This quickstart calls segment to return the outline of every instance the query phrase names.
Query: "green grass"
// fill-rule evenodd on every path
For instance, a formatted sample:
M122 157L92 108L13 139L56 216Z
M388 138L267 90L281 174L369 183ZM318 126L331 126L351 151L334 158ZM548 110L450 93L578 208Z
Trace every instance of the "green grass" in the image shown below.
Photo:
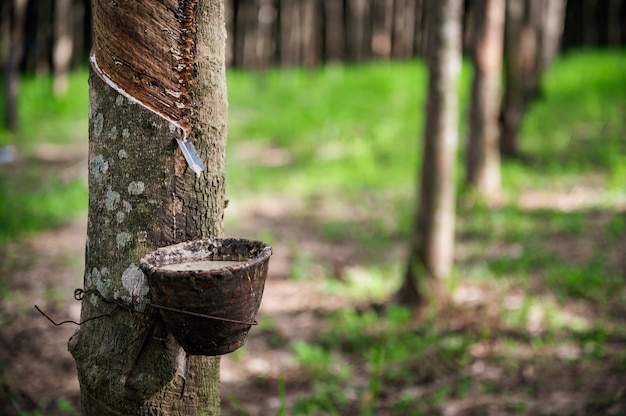
M86 210L87 198L86 184L80 179L65 181L53 176L42 180L36 167L23 175L17 176L0 175L0 235L0 244L6 243L20 237L58 226L69 219Z
M19 132L13 133L6 131L5 126L0 123L0 146L10 144L17 146L22 149L31 149L35 145L42 142L59 143L66 143L87 138L88 93L87 74L86 69L70 73L68 81L68 91L64 96L56 97L52 94L53 86L53 79L49 76L39 76L27 75L23 77L20 83L20 93L18 103L19 125ZM4 111L2 102L0 106L0 110Z
M87 121L88 99L87 72L83 70L70 74L68 93L61 97L53 97L52 92L52 78L48 76L35 77L26 75L21 82L19 104L19 132L11 133L0 127L0 146L11 145L17 147L18 161L0 167L0 245L37 232L57 226L86 211L87 207L87 185L79 178L63 178L61 170L62 163L57 167L38 157L36 151L38 146L52 144L59 145L75 143L81 140L87 140Z
M413 62L390 65L371 64L360 67L335 67L304 71L300 70L272 71L255 76L242 72L233 71L229 73L230 126L229 133L230 140L228 162L229 189L233 192L264 192L279 188L300 195L334 192L360 193L364 190L405 187L407 172L415 171L418 129L422 124L424 89L419 87L427 82L424 65ZM246 151L250 142L282 152L284 158L279 167L272 167L271 152Z
M595 172L607 175L609 187L622 193L626 192L626 142L623 137L626 126L626 76L623 69L626 65L626 53L622 51L588 51L573 53L562 57L543 79L543 96L531 105L523 124L521 149L531 158L531 169L523 168L524 179L505 168L504 182L508 187L532 180L534 185L541 184L548 186L547 180L574 181L577 175Z

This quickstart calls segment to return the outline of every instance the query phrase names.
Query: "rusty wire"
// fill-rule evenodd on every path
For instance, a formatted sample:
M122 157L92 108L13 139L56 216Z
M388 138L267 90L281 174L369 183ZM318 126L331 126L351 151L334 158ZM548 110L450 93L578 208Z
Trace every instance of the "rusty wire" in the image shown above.
M74 289L74 299L81 302L86 294L94 294L100 298L105 303L116 305L107 313L89 318L79 322L72 320L66 320L59 322L55 321L41 309L36 305L34 305L35 309L54 325L59 326L70 323L79 326L87 322L111 316L116 310L121 309L131 312L140 313L134 310L120 300L116 299L107 299L98 291L94 289L86 290L80 288Z

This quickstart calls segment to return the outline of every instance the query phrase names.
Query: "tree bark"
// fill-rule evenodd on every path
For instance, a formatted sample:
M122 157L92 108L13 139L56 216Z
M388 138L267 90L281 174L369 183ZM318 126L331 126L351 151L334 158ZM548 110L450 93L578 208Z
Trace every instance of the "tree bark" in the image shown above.
M609 46L614 47L618 47L623 43L621 42L623 29L622 28L622 18L621 7L623 7L623 0L609 0L608 9L607 38L607 42Z
M301 2L287 1L280 1L280 56L281 66L288 67L298 66L302 62L301 55L302 34L301 23Z
M505 88L502 113L501 152L507 156L518 156L518 135L521 122L524 104L524 70L525 62L523 50L523 23L526 0L508 0L506 8L505 41L506 43L504 59L505 71Z
M237 63L235 57L236 46L234 40L236 37L236 23L235 19L237 2L234 0L224 0L225 16L225 22L227 34L225 53L225 63L227 67L236 66Z
M374 56L389 60L392 51L393 31L393 5L394 7L393 0L374 0L373 4L372 19L372 27L371 50Z
M544 7L544 12L542 15L542 28L541 30L540 55L538 59L538 71L542 74L548 69L558 54L564 29L566 6L567 8L567 0L546 0Z
M323 8L325 51L325 61L331 63L343 61L344 57L345 41L344 9L343 2L336 0L324 0Z
M407 59L413 57L415 40L415 33L418 22L416 22L415 13L415 0L397 0L395 3L393 33L393 43L392 56L396 59Z
M469 185L474 188L489 201L494 202L501 196L499 140L500 81L502 64L505 6L505 0L485 0L477 3L475 11L474 72L470 113L466 171L466 180Z
M350 60L354 62L361 62L370 57L371 45L371 40L369 23L370 19L370 14L369 5L367 0L347 0L346 23L347 55Z
M245 3L241 8L239 13L240 23L242 21L240 33L242 37L243 46L242 51L242 64L244 68L254 69L259 68L261 59L259 51L259 41L260 25L259 18L260 0L253 0Z
M30 70L34 70L37 75L48 75L51 69L51 65L50 56L52 55L54 11L55 5L50 1L34 1L35 6L29 8L27 27L34 27L34 44L32 49L27 56L26 67ZM31 13L35 15L34 23L30 19Z
M12 21L11 14L12 2L8 1L0 2L0 67L5 70L8 61L11 39L11 25Z
M598 35L597 8L598 5L597 0L583 0L582 24L583 36L583 45L590 46L596 46L598 43L599 33Z
M81 388L82 414L92 415L219 415L219 357L187 356L170 334L158 323L151 328L149 310L150 299L146 279L138 267L140 257L158 247L192 239L221 236L224 204L225 152L227 105L225 81L225 32L222 0L199 0L180 3L186 10L177 10L178 15L191 19L191 31L194 35L193 56L186 64L191 66L190 136L207 167L200 177L188 169L174 139L176 130L171 122L106 84L93 71L90 77L89 146L89 206L84 285L81 320L85 321L106 314L106 316L83 323L69 342L69 349L76 360ZM136 7L136 2L116 2L110 7ZM168 65L168 51L153 51L163 58L162 65ZM124 22L99 22L96 14L95 26L120 24ZM154 22L147 21L137 29L147 31ZM145 334L146 343L137 356Z
M8 131L16 131L19 125L18 114L18 103L20 76L19 66L23 55L23 39L26 9L28 4L28 0L13 0L10 16L11 25L10 34L9 50L4 73L4 101L5 99L4 117L5 125Z
M53 88L55 95L60 96L66 93L68 86L68 81L67 79L72 59L73 51L73 22L74 24L73 13L72 0L57 0L55 3L54 26L53 69L54 67L54 81Z
M277 15L276 5L274 0L261 0L260 2L258 14L258 31L256 39L257 68L261 70L265 70L273 64L276 50L275 35L275 26Z
M428 55L429 79L426 109L426 122L418 208L416 214L411 250L403 286L397 296L398 302L415 306L425 303L439 294L442 287L442 282L449 274L453 266L455 222L455 168L458 137L458 100L457 89L461 63L461 26L462 0L428 0L428 5L433 17L432 47Z
M301 46L302 65L310 67L319 63L321 55L321 42L320 31L317 31L319 18L317 4L317 0L300 0L301 14L300 30L301 30Z

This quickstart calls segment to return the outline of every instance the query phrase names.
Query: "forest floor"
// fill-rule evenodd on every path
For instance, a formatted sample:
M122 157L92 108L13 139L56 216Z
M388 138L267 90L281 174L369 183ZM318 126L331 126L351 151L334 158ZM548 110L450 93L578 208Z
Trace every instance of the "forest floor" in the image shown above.
M426 318L427 325L440 326L435 335L443 343L454 343L460 335L463 360L439 358L437 350L444 347L435 340L431 348L408 365L413 377L380 379L378 386L372 386L373 366L392 363L392 356L384 362L373 359L362 363L346 347L341 351L343 363L351 364L350 381L323 378L329 391L324 392L315 378L315 366L303 359L302 346L308 345L313 358L328 364L328 371L341 373L343 366L314 349L317 341L328 344L329 317L338 311L356 311L356 315L385 314L381 305L328 290L328 279L343 280L347 273L356 273L371 253L354 239L337 237L331 241L320 233L320 221L324 221L324 210L284 196L235 204L227 214L227 235L256 236L260 229L272 231L273 256L259 318L262 326L252 329L245 348L222 359L222 415L271 415L287 408L286 414L432 414L455 415L490 414L626 414L626 304L617 302L603 305L571 299L560 304L566 319L585 323L578 336L545 336L545 311L532 306L522 330L505 328L498 317L503 303L514 309L521 298L519 286L493 287L481 282L458 284L445 307L435 308L438 319ZM74 362L67 350L67 341L76 329L72 323L55 327L33 308L38 305L56 320L79 320L80 304L72 299L73 290L81 286L86 220L83 216L54 229L0 247L0 272L6 280L0 310L0 364L1 368L0 413L4 415L78 415L79 389ZM530 209L545 208L573 198L572 192L561 194L526 193L519 201ZM556 237L548 243L552 250L574 257L586 256L584 244ZM400 238L385 249L385 260L402 262L407 242ZM55 168L85 166L85 157L79 152L65 152L67 160L55 162ZM309 267L306 278L293 279L293 271L299 258L295 253L306 253ZM296 407L298 400L314 395L327 397L332 404ZM626 272L626 242L616 244L616 267ZM588 214L601 230L612 215L592 210ZM575 199L581 204L593 199L593 187L578 190ZM362 340L365 349L376 350L380 336ZM375 333L378 320L365 325L363 331ZM403 320L405 331L424 330ZM343 216L354 216L350 206L343 206ZM333 266L329 269L315 268L315 263ZM388 284L396 285L398 278L390 276Z

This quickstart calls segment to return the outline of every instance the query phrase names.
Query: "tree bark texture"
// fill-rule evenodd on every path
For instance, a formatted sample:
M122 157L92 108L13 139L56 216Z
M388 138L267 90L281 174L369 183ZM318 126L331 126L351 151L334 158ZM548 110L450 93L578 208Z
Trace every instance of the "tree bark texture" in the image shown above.
M191 77L189 122L191 137L207 168L199 177L189 170L174 138L177 130L171 122L113 88L93 73L90 77L89 146L89 206L83 298L81 317L83 323L69 342L69 349L76 360L81 388L82 414L90 415L219 415L219 357L188 356L158 321L152 326L149 290L144 276L138 267L140 257L158 247L193 239L221 236L224 204L225 152L227 105L225 81L225 32L222 0L201 0L193 4L181 1L181 6L190 6L194 39ZM116 2L114 7L132 7L136 2ZM142 31L155 21L143 21ZM167 56L166 51L154 51L161 56ZM176 63L164 58L163 65ZM144 336L146 342L138 356ZM84 322L104 314L102 318Z
M455 168L458 137L458 81L461 65L461 22L462 0L429 0L427 3L435 18L433 22L432 43L428 57L429 77L423 156L420 181L419 201L414 228L412 244L404 284L398 295L400 302L416 305L425 301L435 293L427 293L429 287L437 291L443 279L447 277L453 267L455 222Z
M502 64L505 9L505 0L485 0L477 3L474 16L475 20L474 75L472 89L467 152L466 175L466 182L487 199L492 201L501 195L499 135L500 84Z

